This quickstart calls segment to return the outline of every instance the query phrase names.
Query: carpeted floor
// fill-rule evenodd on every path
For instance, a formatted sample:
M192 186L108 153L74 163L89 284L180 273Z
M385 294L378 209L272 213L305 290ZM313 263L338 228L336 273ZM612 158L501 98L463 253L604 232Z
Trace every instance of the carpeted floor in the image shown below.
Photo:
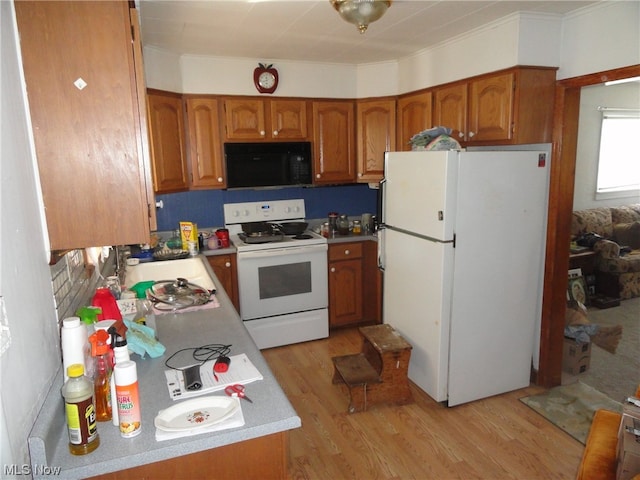
M612 399L620 402L628 396L633 394L640 383L640 297L621 301L621 306L601 310L593 308L588 309L587 317L590 323L602 325L623 325L622 336L615 354L609 353L596 345L592 345L590 367L588 371L577 376L577 380L607 395ZM570 383L563 378L563 384Z
M520 400L580 442L585 444L594 413L598 409L603 408L614 411L621 411L622 407L620 403L614 401L606 395L579 381L571 384L555 387L542 394L521 398Z

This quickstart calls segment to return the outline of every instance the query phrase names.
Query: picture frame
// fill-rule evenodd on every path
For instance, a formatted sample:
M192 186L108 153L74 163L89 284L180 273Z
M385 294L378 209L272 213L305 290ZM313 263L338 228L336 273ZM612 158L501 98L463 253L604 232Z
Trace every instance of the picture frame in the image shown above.
M576 277L569 278L568 282L567 297L569 302L575 301L584 305L589 305L589 292L584 276L578 276Z

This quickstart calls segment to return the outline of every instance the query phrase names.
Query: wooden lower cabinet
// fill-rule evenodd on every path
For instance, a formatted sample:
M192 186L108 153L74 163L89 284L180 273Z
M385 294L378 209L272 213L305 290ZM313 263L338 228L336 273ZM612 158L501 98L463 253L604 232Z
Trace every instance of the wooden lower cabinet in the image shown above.
M232 302L235 308L239 313L239 303L238 286L237 271L236 254L226 254L222 255L206 256L210 265L221 284L220 286L224 289Z
M370 241L342 243L329 245L328 263L329 275L329 322L330 328L367 323L381 323L381 306L380 302L381 284L381 274L377 268L376 253L376 243Z
M241 479L246 480L257 479L282 479L287 478L288 463L288 432L285 431L196 453L181 456L166 460L98 476L90 478L94 480L132 480L147 479L162 480L207 478L216 479Z

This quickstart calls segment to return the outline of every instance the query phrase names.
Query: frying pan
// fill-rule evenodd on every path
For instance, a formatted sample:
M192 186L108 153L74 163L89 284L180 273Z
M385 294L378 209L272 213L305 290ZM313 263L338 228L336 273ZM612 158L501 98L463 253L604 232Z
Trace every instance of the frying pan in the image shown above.
M273 225L267 222L257 221L259 222L250 222L241 224L242 230L245 234L250 235L262 234L265 235L273 233Z
M272 226L276 228L280 231L285 235L298 235L303 233L307 230L308 224L307 222L303 222L293 221L295 222L275 223L271 223Z

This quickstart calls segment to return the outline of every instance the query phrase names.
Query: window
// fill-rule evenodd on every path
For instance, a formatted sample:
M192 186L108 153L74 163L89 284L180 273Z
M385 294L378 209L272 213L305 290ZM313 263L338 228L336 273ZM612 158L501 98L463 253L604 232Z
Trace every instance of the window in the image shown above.
M617 196L621 193L626 196L634 190L640 190L640 110L600 108L603 114L602 118L597 183L596 198L609 198Z

